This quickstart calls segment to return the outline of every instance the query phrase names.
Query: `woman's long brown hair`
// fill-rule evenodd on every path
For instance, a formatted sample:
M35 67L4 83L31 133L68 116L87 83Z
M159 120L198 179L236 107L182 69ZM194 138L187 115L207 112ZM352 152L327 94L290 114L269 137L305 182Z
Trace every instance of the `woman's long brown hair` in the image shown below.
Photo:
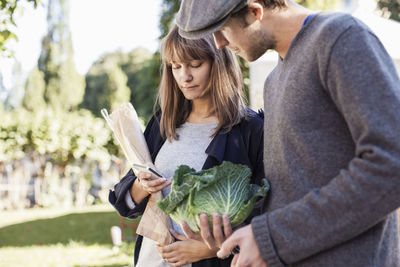
M207 88L209 92L214 110L210 110L210 115L216 115L219 121L215 131L212 136L213 137L221 130L227 132L231 130L234 125L238 124L245 115L246 106L242 95L243 87L241 71L235 57L232 52L225 48L218 50L215 45L212 35L201 39L195 40L185 39L179 35L177 26L174 26L167 36L163 40L161 44L161 55L163 67L161 81L158 96L158 103L161 109L160 130L163 137L169 140L178 138L176 131L187 119L191 111L191 101L186 99L180 90L173 76L172 71L171 62L187 62L191 60L210 60L211 64L210 82Z

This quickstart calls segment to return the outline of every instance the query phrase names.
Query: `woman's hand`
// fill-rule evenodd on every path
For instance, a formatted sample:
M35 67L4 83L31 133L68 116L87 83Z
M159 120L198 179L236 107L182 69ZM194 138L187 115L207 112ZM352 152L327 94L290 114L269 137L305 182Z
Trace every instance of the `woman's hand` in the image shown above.
M177 241L169 245L163 246L158 246L157 249L162 258L170 264L175 267L194 262L204 259L209 258L216 257L216 253L219 249L209 249L206 244L201 241L193 239L188 239L184 236L179 234L172 230L171 229L171 233L178 241Z
M168 186L172 183L172 178L167 179L163 178L152 179L152 174L148 172L141 172L143 171L139 172L130 190L130 193L135 203L140 203L144 198L150 194L153 194L159 191Z
M172 183L172 178L167 179L165 178L158 178L154 179L155 176L152 176L152 174L148 172L146 172L140 171L137 176L138 184L140 185L143 190L149 194L153 194L158 192Z
M209 223L207 214L200 214L199 218L200 224L200 234L194 233L191 231L187 223L183 221L181 224L182 229L188 239L192 239L204 242L211 250L217 249L221 248L222 244L225 240L227 238L232 234L232 228L229 219L227 215L222 215L222 223L221 218L218 213L213 213L213 220L212 231L211 231Z

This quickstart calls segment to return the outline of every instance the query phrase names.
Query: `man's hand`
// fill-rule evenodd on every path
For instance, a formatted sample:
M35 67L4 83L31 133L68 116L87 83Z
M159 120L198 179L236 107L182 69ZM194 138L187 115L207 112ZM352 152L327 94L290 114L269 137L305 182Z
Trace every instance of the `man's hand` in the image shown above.
M201 214L199 218L200 218L200 233L203 240L207 245L211 249L220 248L227 237L229 237L232 233L232 228L229 219L227 215L222 215L222 224L221 222L221 218L218 213L214 213L213 216L212 234L211 232L208 220L207 214Z
M267 267L267 264L263 260L261 256L260 252L257 246L254 235L250 224L237 230L222 244L221 248L216 255L220 258L226 258L236 246L240 246L240 253L235 255L230 266L235 267Z
M202 214L199 216L200 222L200 234L192 232L186 222L182 221L181 224L182 229L188 239L198 240L203 242L212 250L217 248L219 249L226 238L232 234L232 228L228 216L224 215L222 217L222 225L221 222L221 216L216 212L213 216L213 230L211 234L211 232L207 214Z

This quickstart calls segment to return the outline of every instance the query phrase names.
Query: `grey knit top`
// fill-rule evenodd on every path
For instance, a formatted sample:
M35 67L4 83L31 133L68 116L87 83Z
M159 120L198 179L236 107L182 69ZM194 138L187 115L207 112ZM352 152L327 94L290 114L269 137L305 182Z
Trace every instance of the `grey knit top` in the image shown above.
M264 90L265 123L264 136L264 158L265 174L272 186L266 208L266 213L252 219L252 228L263 258L269 266L336 267L342 266L357 267L400 267L399 225L396 210L400 205L400 81L390 57L376 36L361 22L349 15L337 13L321 13L312 18L294 39L285 57L266 80Z
M183 164L195 169L197 171L201 170L204 163L207 157L205 151L212 139L211 136L217 126L217 122L201 124L185 122L181 127L176 130L180 140L166 141L161 148L155 160L155 168L166 177L173 177L175 171L178 166ZM143 239L138 261L137 267L146 267L150 266L154 267L171 266L162 259L156 250L156 246L155 242L143 236ZM173 229L177 232L183 234L178 222L172 222ZM170 193L170 186L163 189L162 192L164 196ZM183 267L188 267L192 264L188 264Z

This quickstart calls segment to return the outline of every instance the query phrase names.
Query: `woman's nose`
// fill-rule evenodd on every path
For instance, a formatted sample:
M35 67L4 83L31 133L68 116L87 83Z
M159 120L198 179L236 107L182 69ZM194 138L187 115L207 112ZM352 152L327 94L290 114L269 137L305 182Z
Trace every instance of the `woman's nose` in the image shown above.
M187 70L183 70L183 78L184 82L190 82L193 78L192 73Z

